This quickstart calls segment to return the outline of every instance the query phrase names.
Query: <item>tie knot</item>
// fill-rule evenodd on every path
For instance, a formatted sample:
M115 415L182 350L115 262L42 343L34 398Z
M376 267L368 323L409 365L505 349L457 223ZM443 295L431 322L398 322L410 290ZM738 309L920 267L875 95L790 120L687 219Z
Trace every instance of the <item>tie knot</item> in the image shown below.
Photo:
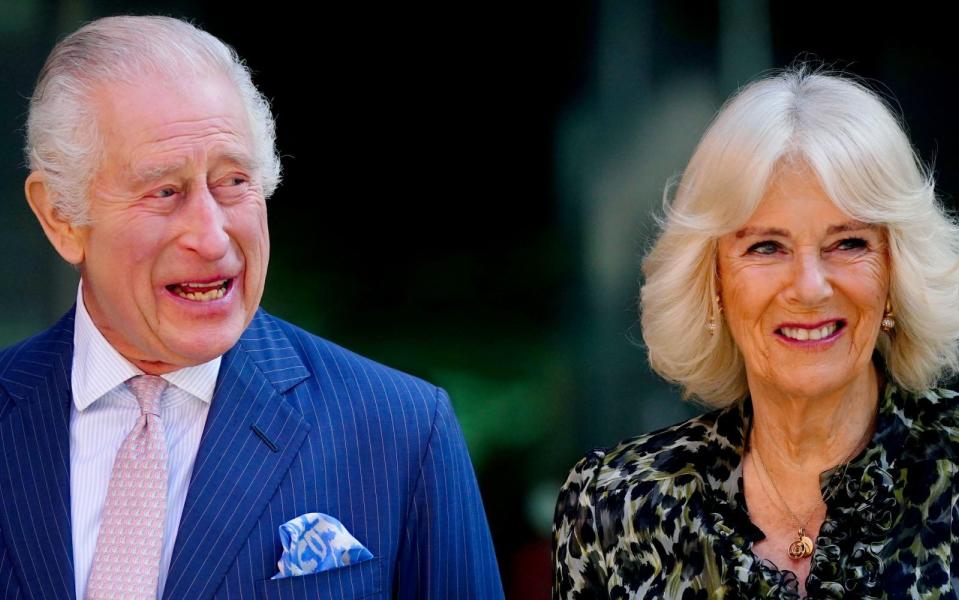
M127 381L128 386L136 398L140 406L142 414L150 414L160 417L160 399L168 384L166 380L159 376L147 375L140 375L132 378Z

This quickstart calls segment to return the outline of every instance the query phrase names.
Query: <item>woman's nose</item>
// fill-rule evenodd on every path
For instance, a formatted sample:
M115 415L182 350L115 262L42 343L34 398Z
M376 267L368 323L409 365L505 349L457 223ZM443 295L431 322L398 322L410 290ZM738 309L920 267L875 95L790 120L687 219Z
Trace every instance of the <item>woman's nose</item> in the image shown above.
M796 255L789 292L790 299L798 303L809 306L818 306L831 298L833 291L825 266L821 257L818 252L804 252Z

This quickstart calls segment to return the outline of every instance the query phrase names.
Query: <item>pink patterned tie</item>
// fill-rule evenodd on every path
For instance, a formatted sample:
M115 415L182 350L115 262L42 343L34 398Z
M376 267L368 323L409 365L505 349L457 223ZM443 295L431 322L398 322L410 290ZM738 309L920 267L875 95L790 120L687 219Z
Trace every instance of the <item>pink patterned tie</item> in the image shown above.
M115 460L97 541L92 570L87 590L87 600L156 599L159 569L166 513L167 485L167 452L163 425L160 416L160 398L168 383L159 376L141 375L126 381L141 407L141 416L121 446Z

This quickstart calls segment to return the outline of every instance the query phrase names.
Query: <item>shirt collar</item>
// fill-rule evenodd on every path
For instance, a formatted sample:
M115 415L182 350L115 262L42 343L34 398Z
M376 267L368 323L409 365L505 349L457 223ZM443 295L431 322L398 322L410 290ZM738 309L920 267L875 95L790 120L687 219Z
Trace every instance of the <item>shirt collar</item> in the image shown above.
M134 376L140 375L144 372L124 358L103 336L93 322L84 305L81 280L77 293L74 335L74 349L71 379L74 403L78 411L82 411L105 394ZM181 369L161 376L170 383L206 403L211 402L222 357L217 357L212 360L202 364Z

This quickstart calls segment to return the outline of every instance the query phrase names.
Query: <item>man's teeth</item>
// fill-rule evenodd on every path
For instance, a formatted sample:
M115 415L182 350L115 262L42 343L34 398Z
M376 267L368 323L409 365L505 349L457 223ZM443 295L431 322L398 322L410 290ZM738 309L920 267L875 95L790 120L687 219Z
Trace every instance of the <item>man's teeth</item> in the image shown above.
M180 289L177 293L180 297L196 301L207 301L222 298L225 293L225 288L218 288L205 292L185 292Z
M226 292L227 279L218 281L205 283L182 283L177 285L174 290L177 295L185 299L202 302L214 300L222 298ZM192 287L195 291L189 291Z
M191 288L199 288L220 287L224 286L229 280L226 279L217 281L205 283L196 283L190 282L178 284L182 287Z
M784 327L780 330L784 336L793 339L802 341L809 340L818 340L829 337L838 329L838 322L834 322L830 324L816 329L794 328Z

